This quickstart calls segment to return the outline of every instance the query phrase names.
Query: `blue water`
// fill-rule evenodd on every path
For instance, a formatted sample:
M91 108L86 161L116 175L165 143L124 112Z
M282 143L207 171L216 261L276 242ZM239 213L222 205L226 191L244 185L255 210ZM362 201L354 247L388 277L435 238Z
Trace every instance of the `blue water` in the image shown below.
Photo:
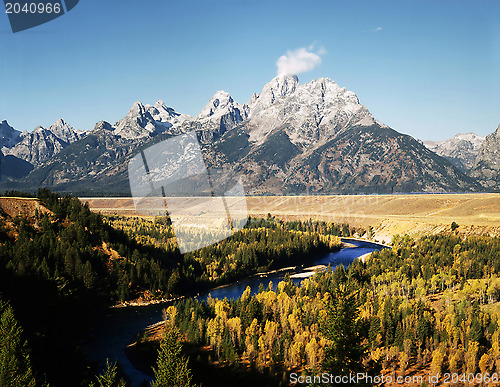
M260 275L252 276L226 286L213 289L194 298L201 300L205 300L210 293L212 298L225 299L223 298L234 299L240 298L247 286L251 287L252 294L256 294L261 283L267 288L270 281L272 282L273 290L276 290L278 283L284 279L287 272L291 275L303 273L310 267L319 265L330 266L334 268L341 264L347 267L354 259L370 252L384 248L383 246L368 242L343 239L343 241L356 245L354 248L345 248L338 251L329 253L323 256L309 259L306 263L292 270L282 271L265 275ZM291 278L296 285L300 283L304 278Z
M92 340L81 347L89 360L105 364L106 359L120 362L125 371L131 377L132 386L136 386L144 380L151 381L150 377L135 368L130 362L125 353L125 348L136 335L148 326L162 320L162 314L165 304L146 306L110 309L100 320L99 325L95 330ZM248 285L251 287L253 294L257 293L260 283L267 287L271 280L275 290L278 282L284 278L287 272L292 275L303 273L308 267L320 265L335 267L342 264L346 267L356 258L373 251L384 249L382 245L368 242L343 239L343 241L348 242L356 246L329 253L323 256L310 258L302 265L293 270L283 271L262 276L252 276L235 283L206 292L197 296L198 300L205 300L210 293L213 298L225 298L232 299L240 297ZM304 278L294 278L294 283L299 284Z

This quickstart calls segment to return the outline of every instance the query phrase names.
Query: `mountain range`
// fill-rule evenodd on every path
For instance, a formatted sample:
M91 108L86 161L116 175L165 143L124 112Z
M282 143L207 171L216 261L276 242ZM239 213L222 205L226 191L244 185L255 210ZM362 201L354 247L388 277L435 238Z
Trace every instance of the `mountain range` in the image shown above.
M226 179L241 176L248 194L305 194L424 192L460 192L498 189L500 169L495 157L500 147L500 130L485 138L473 134L459 135L444 142L422 142L394 130L376 120L354 93L325 77L301 85L296 76L281 75L268 82L259 94L254 94L246 104L235 102L228 92L218 91L196 117L180 114L161 101L151 105L135 102L125 117L113 124L101 120L90 132L77 131L61 119L46 129L39 127L30 133L15 131L5 120L0 124L2 172L8 163L19 165L17 174L2 173L1 188L33 190L40 186L83 194L130 194L127 170L128 161L141 150L176 135L196 131L208 168L225 169Z
M467 133L465 134L458 134L447 140L437 142L433 141L424 141L423 144L429 149L441 156L449 160L454 165L464 171L470 170L474 164L477 156L486 137L479 136L473 133Z

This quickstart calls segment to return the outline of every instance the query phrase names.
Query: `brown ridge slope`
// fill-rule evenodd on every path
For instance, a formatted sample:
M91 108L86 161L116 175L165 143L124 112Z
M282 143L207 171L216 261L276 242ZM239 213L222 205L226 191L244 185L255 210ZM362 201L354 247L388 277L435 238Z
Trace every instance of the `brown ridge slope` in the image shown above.
M407 233L415 235L431 234L449 230L453 221L460 225L459 232L466 234L485 234L500 236L500 194L486 193L482 194L430 194L408 195L346 195L324 196L272 196L246 197L249 214L255 216L265 216L269 213L284 219L313 219L329 221L364 227L373 226L376 239L390 241L393 234ZM81 198L81 200L89 203L91 209L105 213L114 213L124 215L136 215L132 198ZM191 202L197 199L189 198Z
M52 213L47 208L40 204L39 200L35 198L29 198L7 197L0 197L0 208L7 214L11 217L22 216L32 217L35 216L35 210L37 210L42 214L46 212Z

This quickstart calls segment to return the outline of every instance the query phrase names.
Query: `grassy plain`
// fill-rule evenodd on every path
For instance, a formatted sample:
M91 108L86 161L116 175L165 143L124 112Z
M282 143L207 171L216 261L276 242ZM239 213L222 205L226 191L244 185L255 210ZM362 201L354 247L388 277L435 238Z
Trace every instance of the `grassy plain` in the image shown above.
M481 194L418 194L396 195L348 195L314 196L251 196L246 198L248 213L253 216L265 216L269 213L280 218L289 220L304 219L322 220L348 224L359 227L373 227L375 240L390 242L392 235L407 233L413 235L433 234L449 230L452 222L456 222L460 226L458 232L468 235L473 234L500 236L500 193L483 193ZM137 215L132 198L81 198L83 202L88 202L91 209L107 214ZM197 204L200 198L182 198L186 207Z

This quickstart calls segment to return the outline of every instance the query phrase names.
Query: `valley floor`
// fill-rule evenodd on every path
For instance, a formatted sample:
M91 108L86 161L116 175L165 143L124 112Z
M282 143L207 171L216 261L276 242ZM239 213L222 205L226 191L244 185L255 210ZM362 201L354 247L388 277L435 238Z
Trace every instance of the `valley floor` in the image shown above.
M406 233L417 236L449 231L451 223L455 222L459 225L458 232L465 235L477 234L482 235L500 236L500 193L482 193L480 194L413 194L391 195L343 195L321 196L259 196L247 197L247 204L249 215L261 217L270 213L274 216L287 220L308 219L330 221L338 223L347 223L352 226L363 227L373 227L374 240L389 242L393 235ZM84 202L88 202L92 210L108 214L137 215L132 198L79 198ZM182 198L184 206L196 205L198 198Z

